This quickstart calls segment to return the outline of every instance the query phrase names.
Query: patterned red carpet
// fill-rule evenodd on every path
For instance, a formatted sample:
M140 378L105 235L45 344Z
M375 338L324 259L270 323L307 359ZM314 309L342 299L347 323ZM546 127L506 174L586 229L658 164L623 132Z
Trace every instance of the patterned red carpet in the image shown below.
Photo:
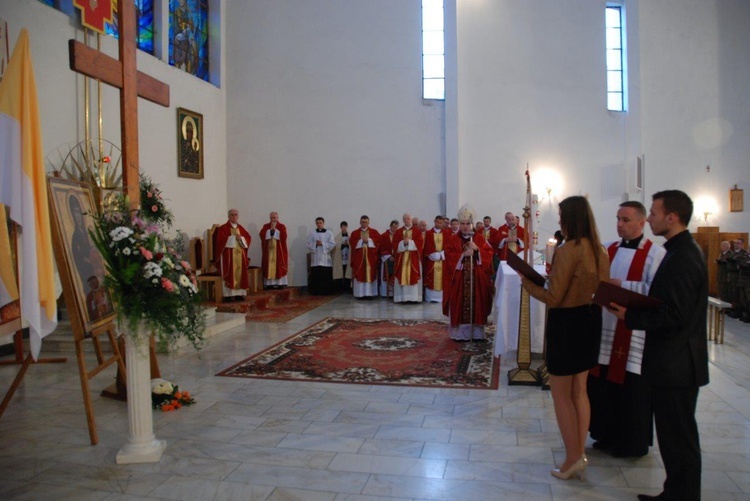
M471 352L462 350L468 345L451 340L448 336L446 323L436 321L326 318L272 347L220 372L221 376L349 383L485 389L498 388L499 358L493 358L494 333L489 331L487 342L474 344L478 351Z
M315 296L300 292L298 288L291 288L265 291L261 293L251 294L246 297L244 301L234 302L224 302L217 305L217 312L246 313L246 321L251 321L275 323L283 323L311 310L334 299L339 296Z

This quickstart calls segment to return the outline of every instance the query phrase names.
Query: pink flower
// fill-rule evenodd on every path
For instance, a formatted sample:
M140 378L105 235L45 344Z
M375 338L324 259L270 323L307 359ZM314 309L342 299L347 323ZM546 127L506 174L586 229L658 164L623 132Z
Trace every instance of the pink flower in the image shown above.
M152 252L144 247L141 246L140 249L142 255L148 260L149 260L153 259L153 255Z
M187 261L181 260L183 261L180 261L181 266L186 270L190 270L191 269L190 265Z
M165 278L160 279L162 283L162 287L166 289L169 292L173 292L175 288L174 283L169 280Z
M147 192L147 196L148 198L152 198L153 196L152 192L148 191L150 192Z
M151 209L153 213L158 211L158 209L157 205L153 205Z

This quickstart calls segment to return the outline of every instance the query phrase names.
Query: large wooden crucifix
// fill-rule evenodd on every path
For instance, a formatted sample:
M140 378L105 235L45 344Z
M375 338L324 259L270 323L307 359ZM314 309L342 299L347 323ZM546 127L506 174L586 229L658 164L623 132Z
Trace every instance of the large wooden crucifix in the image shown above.
M70 69L104 82L120 89L121 144L123 172L123 185L125 193L129 198L132 209L140 208L137 98L139 96L163 106L168 107L170 103L168 85L137 70L136 65L136 34L137 26L134 0L119 0L118 5L119 49L119 60L110 57L75 40L69 40ZM90 11L82 10L85 25L87 15L96 15ZM86 7L89 2L82 2Z

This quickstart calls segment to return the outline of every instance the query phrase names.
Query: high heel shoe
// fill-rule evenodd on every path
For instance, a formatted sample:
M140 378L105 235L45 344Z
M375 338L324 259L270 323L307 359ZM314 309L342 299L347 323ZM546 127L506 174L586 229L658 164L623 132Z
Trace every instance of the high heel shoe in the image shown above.
M585 454L566 470L562 471L558 468L551 470L551 475L563 480L567 480L574 476L578 476L582 482L584 479L584 473L586 468L588 464L588 460Z

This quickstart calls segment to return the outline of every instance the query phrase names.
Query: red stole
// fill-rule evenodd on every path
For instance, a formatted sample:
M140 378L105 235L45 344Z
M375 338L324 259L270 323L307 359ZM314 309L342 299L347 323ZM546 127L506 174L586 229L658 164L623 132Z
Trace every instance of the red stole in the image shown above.
M623 384L625 380L626 366L629 355L632 336L632 331L627 328L624 321L618 319L616 326L612 349L610 357L609 370L607 376L607 380L618 384ZM642 280L643 272L648 254L652 245L651 241L647 240L642 248L637 248L631 263L626 280L629 281L638 281ZM610 263L613 261L619 247L618 242L609 245L608 252ZM596 372L598 376L598 366Z

